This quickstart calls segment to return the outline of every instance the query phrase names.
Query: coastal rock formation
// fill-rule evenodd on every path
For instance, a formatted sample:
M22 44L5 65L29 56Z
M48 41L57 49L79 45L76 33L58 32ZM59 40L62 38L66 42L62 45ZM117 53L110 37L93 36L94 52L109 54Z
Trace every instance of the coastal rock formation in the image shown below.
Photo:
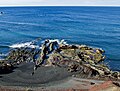
M12 71L14 68L12 64L8 63L8 61L4 60L0 60L0 74L8 73L12 72Z
M110 69L107 65L104 64L105 55L104 54L105 51L101 49L97 48L93 48L85 45L69 45L62 42L60 43L57 41L55 41L45 40L43 44L42 45L41 49L31 48L26 47L24 48L16 48L11 50L8 55L5 59L7 61L0 61L0 72L2 72L5 70L11 70L11 71L18 65L23 62L34 62L35 64L34 68L34 72L31 74L34 74L38 67L42 66L46 67L47 66L54 66L63 67L67 69L69 73L70 72L76 72L80 73L76 76L84 78L107 79L120 80L120 72L112 71Z

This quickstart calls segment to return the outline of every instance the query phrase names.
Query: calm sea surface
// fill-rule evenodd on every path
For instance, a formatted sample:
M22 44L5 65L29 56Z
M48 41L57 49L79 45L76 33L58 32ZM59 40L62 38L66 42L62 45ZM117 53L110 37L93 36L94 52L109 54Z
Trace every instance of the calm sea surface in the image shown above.
M14 44L29 42L36 39L37 38L41 36L42 40L47 39L63 39L68 42L66 43L75 44L84 44L95 47L102 48L106 51L105 55L107 56L106 60L109 64L111 68L116 70L120 70L120 7L0 7L0 12L3 12L3 14L0 14L0 52L5 53L11 48L8 47Z

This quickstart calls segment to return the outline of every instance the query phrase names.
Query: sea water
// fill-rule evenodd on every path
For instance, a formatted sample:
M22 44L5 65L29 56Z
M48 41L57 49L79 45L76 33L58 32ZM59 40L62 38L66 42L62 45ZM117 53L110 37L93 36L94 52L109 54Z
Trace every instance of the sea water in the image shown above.
M120 7L65 7L67 6L61 7L49 7L43 6L45 7L0 7L0 12L3 12L3 14L0 14L0 55L2 56L8 52L11 48L12 47L28 46L32 46L31 45L31 41L35 40L40 37L42 41L46 39L56 39L60 40L64 39L67 43L72 44L84 44L89 46L101 48L105 50L106 59L105 62L107 62L110 67L115 70L120 70ZM32 45L33 48L35 46L33 45Z

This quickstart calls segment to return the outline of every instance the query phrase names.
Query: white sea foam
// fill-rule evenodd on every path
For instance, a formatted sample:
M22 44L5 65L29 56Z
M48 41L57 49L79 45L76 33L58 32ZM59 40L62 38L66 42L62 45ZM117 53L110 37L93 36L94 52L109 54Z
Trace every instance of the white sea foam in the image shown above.
M1 53L0 56L2 57L3 56L7 56L7 54L5 54Z
M48 41L51 42L57 42L59 44L66 44L67 46L67 42L63 39L62 40L56 39L52 39ZM40 42L43 43L45 41Z
M1 53L0 54L0 60L4 60L4 56L5 57L9 54L5 53L7 54Z
M40 46L33 44L38 41L33 40L35 41L30 42L20 43L14 44L8 47L13 48L23 48L21 47L25 48L23 47L36 48L41 49L41 47L38 47ZM59 44L66 44L67 46L67 41L66 43L64 39L62 40L55 39L51 39L51 40L48 41L51 42L57 42ZM44 43L44 41L41 41L41 43Z
M25 47L34 48L38 48L40 47L36 45L35 46L33 42L25 42L27 43L22 43L14 44L8 47L15 48L20 48Z

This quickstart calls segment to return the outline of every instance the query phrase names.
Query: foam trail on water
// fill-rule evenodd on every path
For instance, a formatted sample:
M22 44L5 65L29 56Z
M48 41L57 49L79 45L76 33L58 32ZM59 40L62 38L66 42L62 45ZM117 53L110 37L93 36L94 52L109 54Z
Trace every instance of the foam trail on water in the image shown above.
M35 46L33 42L25 42L27 43L22 43L14 44L8 47L13 48L20 48L25 47L34 48L38 48L40 47L36 45Z
M35 45L35 41L36 43L39 39L35 40L34 40L30 42L20 43L14 44L8 47L13 48L23 48L21 47L25 48L24 47L32 48L36 48L40 49L42 48L37 45ZM57 42L59 44L66 44L67 46L67 41L66 43L64 39L60 40L56 39L52 39L48 41L51 42ZM41 41L42 44L44 41Z
M18 22L14 22L4 21L0 21L0 23L5 23L10 24L23 25L36 26L44 26L39 24L34 23L30 23ZM2 15L1 13L0 15Z
M13 48L20 48L24 47L33 48L41 48L37 45L34 44L39 41L41 38L38 38L30 42L20 43L14 44L8 47Z

